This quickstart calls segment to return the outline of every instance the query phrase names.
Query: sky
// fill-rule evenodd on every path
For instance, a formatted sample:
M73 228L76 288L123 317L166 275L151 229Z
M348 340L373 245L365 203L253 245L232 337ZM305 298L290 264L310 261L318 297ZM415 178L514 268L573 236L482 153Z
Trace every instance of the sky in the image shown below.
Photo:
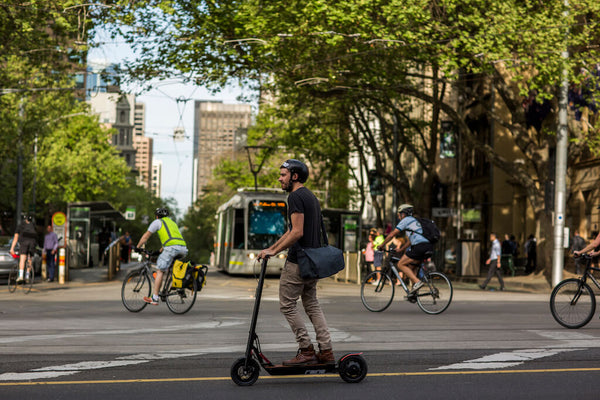
M178 81L162 81L155 89L136 97L136 102L145 103L146 111L145 123L146 135L153 139L153 158L163 162L161 198L175 198L180 218L191 204L192 180L192 163L193 123L194 100L220 100L226 103L240 103L236 98L243 93L240 87L229 87L218 94L214 95L204 88L189 84L183 84ZM125 59L135 56L130 48L123 42L115 42L99 33L96 41L103 44L89 52L88 62L101 62L120 63ZM185 132L185 140L174 142L173 133L176 128L183 128ZM126 91L136 91L140 87L129 87Z

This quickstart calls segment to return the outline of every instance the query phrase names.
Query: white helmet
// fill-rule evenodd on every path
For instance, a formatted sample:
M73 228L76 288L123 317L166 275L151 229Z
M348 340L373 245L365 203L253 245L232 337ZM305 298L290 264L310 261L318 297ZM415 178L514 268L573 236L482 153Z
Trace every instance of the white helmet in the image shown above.
M414 211L414 209L412 205L410 204L403 204L398 207L398 213L403 213L409 216L412 216Z

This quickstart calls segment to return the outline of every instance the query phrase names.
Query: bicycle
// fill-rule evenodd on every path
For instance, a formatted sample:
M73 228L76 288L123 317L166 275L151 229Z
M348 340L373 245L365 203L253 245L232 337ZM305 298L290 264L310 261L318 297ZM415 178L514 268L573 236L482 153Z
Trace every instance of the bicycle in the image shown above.
M592 318L595 312L596 306L596 301L594 292L587 282L588 277L600 291L600 282L593 276L592 271L600 271L600 268L592 267L591 263L592 257L586 254L581 255L586 263L583 275L578 278L572 278L566 279L558 283L551 293L550 302L550 308L553 318L561 325L570 329L576 329L585 326Z
M27 255L27 258L24 270L24 280L21 282L17 282L19 274L19 261L12 267L8 277L8 288L10 293L16 292L16 290L20 283L26 295L31 291L35 279L35 275L31 255ZM18 260L19 260L19 256L12 256Z
M434 254L430 252L426 254L426 258L418 264L419 268L416 274L424 284L416 293L411 293L404 281L400 276L397 268L393 258L391 259L386 267L380 271L374 271L368 274L363 281L361 287L361 299L363 304L369 311L376 312L380 312L386 310L392 302L394 297L396 285L390 275L390 271L398 283L406 293L406 300L412 303L416 302L421 310L428 314L440 314L448 308L451 302L453 294L453 288L451 282L443 273L429 269L426 265L426 260Z
M152 282L154 278L152 262L161 251L156 251L152 252L144 249L136 249L142 254L143 260L140 267L135 269L127 274L122 285L121 296L124 307L131 312L140 312L148 305L143 298L151 296L152 290ZM189 285L182 287L172 287L173 277L173 262L165 272L162 287L158 294L161 301L166 303L170 311L176 314L183 314L189 311L195 303L198 291L202 289L206 282L206 275L208 268L206 265L196 266L198 276L193 279Z

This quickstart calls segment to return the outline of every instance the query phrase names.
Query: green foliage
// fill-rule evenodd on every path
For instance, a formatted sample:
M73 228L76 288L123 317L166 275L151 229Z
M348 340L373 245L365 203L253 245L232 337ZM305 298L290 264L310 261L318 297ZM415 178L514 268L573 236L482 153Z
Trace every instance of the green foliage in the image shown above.
M222 181L230 190L235 191L239 188L254 188L255 184L253 175L250 169L249 162L246 154L239 152L236 156L235 160L223 159L215 169L214 174L215 179ZM269 188L278 187L279 167L284 160L277 160L272 153L265 151L252 156L253 158L253 164L256 172L259 165L264 158L265 160L257 175L257 186Z
M565 9L564 1L480 0L387 0L340 2L313 0L306 2L254 1L174 1L157 12L153 2L138 3L127 10L127 16L112 14L113 20L129 20L131 25L118 29L144 56L129 65L132 75L143 78L164 77L180 70L201 85L220 86L232 81L259 86L262 94L272 94L277 103L273 110L260 110L270 128L267 142L281 144L326 170L347 164L337 157L351 150L359 151L363 167L367 167L369 155L375 157L376 170L407 200L421 201L435 172L438 127L441 118L452 120L461 132L463 144L484 154L491 163L500 168L526 188L532 207L540 209L548 169L543 154L554 142L557 87L565 67L573 83L580 81L579 67L593 67L598 61L600 2L583 0ZM519 165L506 159L489 145L485 137L465 123L465 107L475 107L490 120L498 118L496 104L488 99L492 82L508 113L502 121L526 162ZM551 99L552 112L545 123L549 128L534 133L528 128L523 101L531 93L539 99ZM415 161L420 168L415 181L412 166L391 153L393 133L399 128L399 151ZM397 178L389 175L391 161L399 172ZM560 53L567 48L572 56L566 60ZM582 140L572 142L572 148L586 142L584 133ZM154 40L151 52L146 40ZM133 21L130 15L144 15ZM167 26L170 34L162 35Z
M77 5L71 0L56 0L51 2L38 0L25 2L14 0L5 0L0 5L0 103L0 177L3 183L3 189L0 194L0 207L2 214L12 216L15 209L18 157L23 153L24 210L35 208L40 214L47 210L44 204L46 195L53 197L61 196L43 189L44 183L40 178L44 172L39 170L34 160L36 145L38 150L46 137L52 135L56 120L83 111L75 97L83 93L74 86L73 73L82 69L81 62L85 60L87 49L87 32L93 28L93 9L88 5ZM34 202L33 181L37 183L37 191Z
M83 116L77 116L65 120L60 124L47 136L40 141L40 151L37 165L40 179L40 194L49 202L93 201L103 197L108 198L114 197L119 190L125 187L125 178L128 172L128 168L123 160L117 156L116 151L108 142L111 132L101 127L97 117Z

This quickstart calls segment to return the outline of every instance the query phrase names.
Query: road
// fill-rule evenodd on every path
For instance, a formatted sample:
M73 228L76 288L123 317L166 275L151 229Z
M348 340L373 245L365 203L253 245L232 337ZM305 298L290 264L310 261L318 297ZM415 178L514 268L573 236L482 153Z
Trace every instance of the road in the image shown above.
M600 373L600 321L596 318L585 328L573 331L562 328L551 317L548 306L548 293L488 292L477 290L475 285L457 284L453 302L447 311L437 316L426 315L415 305L397 298L389 309L382 313L371 313L361 305L358 286L325 281L320 284L320 298L332 332L335 353L338 357L346 352L360 351L368 362L369 374L361 384L346 384L336 375L289 377L269 377L264 372L252 388L236 387L229 377L230 365L244 353L256 280L251 278L231 278L212 271L192 311L184 315L173 315L164 304L135 313L127 312L120 302L120 282L58 285L36 284L32 294L8 293L5 286L0 286L0 399L146 399L177 395L206 399L272 398L299 399L335 396L339 398L400 398L419 397L451 399L564 398L577 393L579 399L598 398L593 386ZM278 310L277 279L267 279L258 331L265 354L275 362L291 357L296 350L289 328Z

